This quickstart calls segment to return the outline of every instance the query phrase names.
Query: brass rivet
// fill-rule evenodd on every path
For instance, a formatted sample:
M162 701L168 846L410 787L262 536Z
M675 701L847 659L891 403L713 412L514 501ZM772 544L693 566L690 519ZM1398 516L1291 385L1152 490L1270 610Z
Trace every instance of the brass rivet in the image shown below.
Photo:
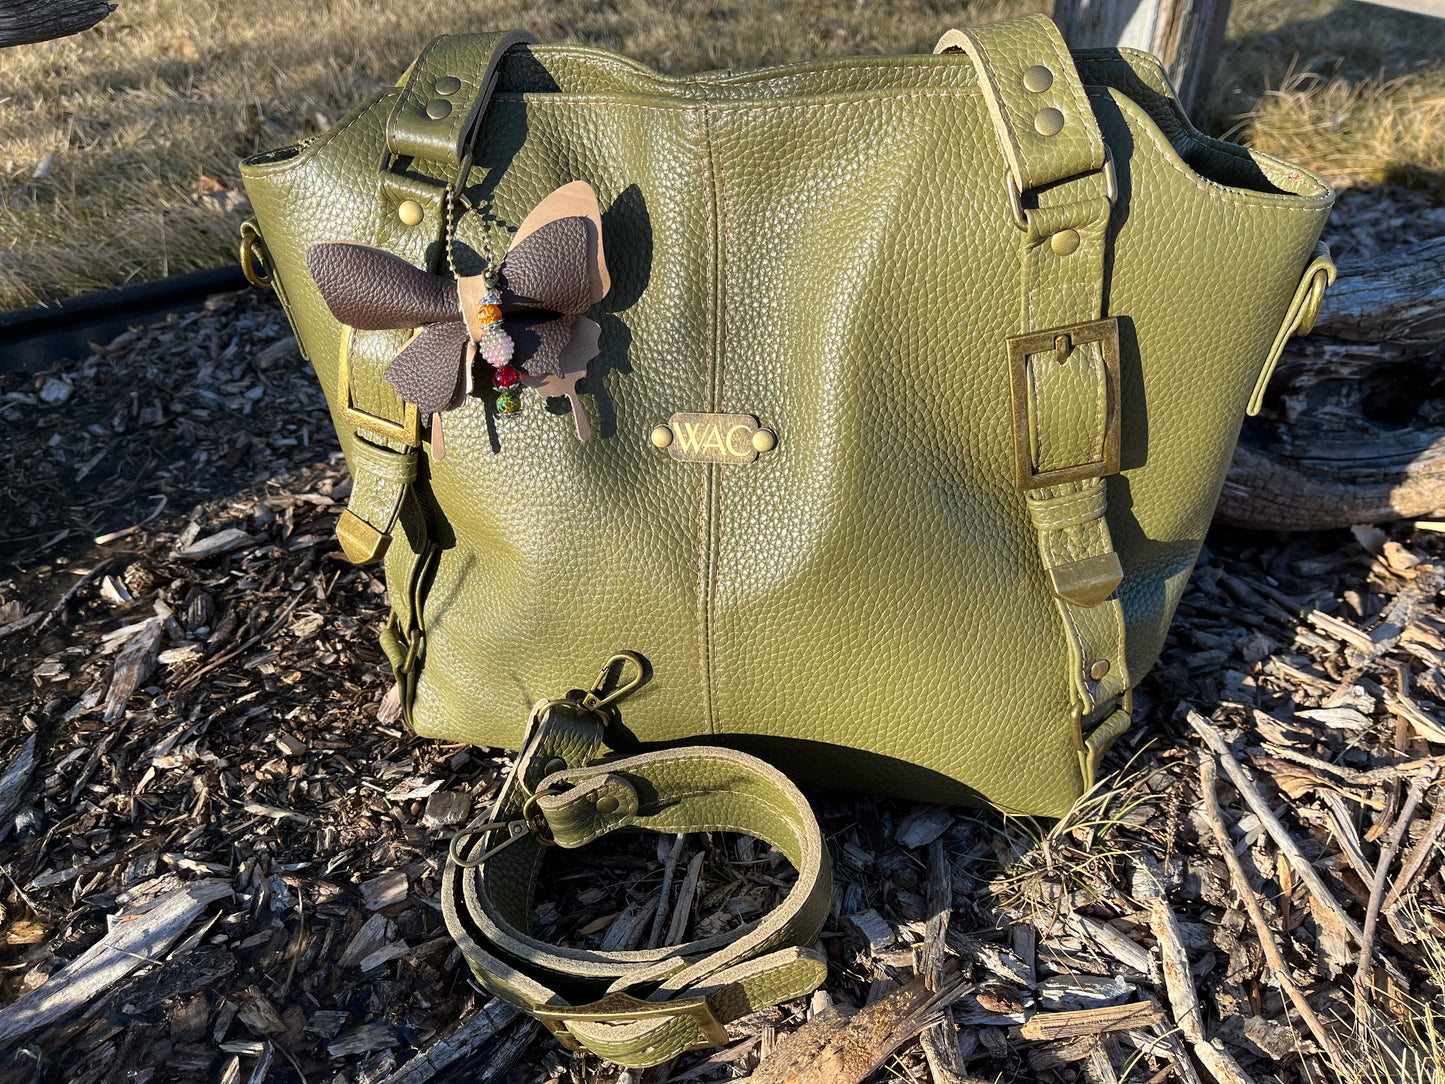
M452 112L452 104L444 99L437 98L429 101L426 107L427 116L431 119L438 120L445 118Z
M608 795L599 799L596 804L596 808L597 812L605 815L613 813L617 811L620 805L620 801L616 796Z
M1051 87L1053 80L1053 73L1048 67L1041 65L1035 65L1027 69L1023 75L1023 84L1028 91L1039 93L1047 90Z
M1093 663L1090 669L1090 675L1093 680L1100 681L1104 679L1108 674L1110 670L1110 663L1106 660L1101 659Z
M567 767L565 760L559 757L553 757L544 764L542 770L544 775L550 775L556 772L565 770Z
M1051 247L1054 253L1061 256L1066 256L1072 254L1078 249L1080 242L1080 234L1074 229L1064 229L1052 235L1050 242Z
M457 92L461 87L461 81L457 77L447 76L439 79L435 85L434 89L437 94L444 95L451 95Z
M673 431L667 425L657 425L651 431L650 438L653 445L660 449L666 449L672 444L674 437Z
M1034 127L1039 134L1047 137L1057 134L1064 127L1064 115L1059 109L1052 107L1046 107L1038 112L1034 119Z
M755 431L752 436L751 442L755 450L761 454L769 452L777 446L777 435L770 429L763 428Z
M424 215L423 207L416 201L408 199L401 202L397 210L398 217L403 224L410 226L415 226L422 222Z

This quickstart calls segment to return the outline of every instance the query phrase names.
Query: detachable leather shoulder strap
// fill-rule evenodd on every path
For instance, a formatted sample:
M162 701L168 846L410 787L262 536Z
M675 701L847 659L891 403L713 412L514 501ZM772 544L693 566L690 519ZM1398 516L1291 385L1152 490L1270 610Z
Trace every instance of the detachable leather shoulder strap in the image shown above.
M1103 318L1105 259L1116 182L1110 157L1078 72L1057 27L1044 15L944 34L934 52L961 50L971 57L1001 149L1011 217L1018 232L1022 270L1019 332L998 347L1008 363L1012 393L1017 485L1038 535L1039 553L1058 606L1068 649L1068 674L1083 741L1080 757L1084 788L1091 787L1095 761L1128 724L1129 679L1123 610L1115 591L1125 575L1106 522L1106 477L1119 472L1120 404L1117 322Z
M754 757L727 748L689 747L598 761L605 719L573 700L547 702L535 713L526 744L485 822L469 825L454 839L443 882L443 917L478 980L497 996L538 1018L568 1050L585 1048L628 1067L649 1067L687 1050L728 1042L724 1023L810 992L826 978L826 958L813 948L832 903L832 877L826 846L807 801L786 776ZM575 848L628 826L666 834L711 831L739 832L765 840L781 850L798 872L797 882L781 903L755 924L686 944L628 951L603 951L552 946L530 936L532 902L546 847Z

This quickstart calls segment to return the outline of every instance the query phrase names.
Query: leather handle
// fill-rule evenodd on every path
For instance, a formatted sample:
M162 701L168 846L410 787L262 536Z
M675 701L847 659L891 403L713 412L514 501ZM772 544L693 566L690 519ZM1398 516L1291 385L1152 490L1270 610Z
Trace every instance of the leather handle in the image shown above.
M1262 407L1267 387L1285 347L1293 335L1308 335L1313 328L1326 290L1335 282L1337 272L1327 244L1322 241L1317 243L1314 257L1305 269L1260 372L1246 409L1248 416L1257 416Z
M536 43L537 38L522 29L467 35L445 35L432 40L406 75L403 91L386 124L386 157L412 157L448 163L458 168L458 183L465 181L464 173L480 129L484 111L494 91L502 58L515 45Z
M949 29L935 45L935 54L962 50L971 59L1014 184L1022 192L1105 168L1105 153L1101 134L1070 52L1055 24L1041 13L969 30Z

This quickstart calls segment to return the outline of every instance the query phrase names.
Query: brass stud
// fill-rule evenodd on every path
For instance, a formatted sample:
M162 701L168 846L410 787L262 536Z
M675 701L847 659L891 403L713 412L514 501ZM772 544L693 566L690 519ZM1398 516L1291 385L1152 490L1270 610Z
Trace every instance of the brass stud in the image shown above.
M1089 672L1092 679L1096 681L1101 681L1107 676L1111 669L1110 664L1107 660L1101 659L1094 662L1091 667Z
M597 802L595 807L598 813L605 815L615 813L621 804L617 796L607 795L600 798Z
M1027 69L1023 75L1023 86L1031 92L1040 93L1049 89L1053 82L1053 73L1048 67L1041 65L1035 65Z
M401 222L408 226L415 226L421 223L424 217L424 212L422 207L417 201L408 199L401 202L397 209L397 215Z
M758 453L762 454L772 451L777 445L777 434L770 429L760 428L753 433L751 440L753 447Z
M557 772L565 770L567 767L565 760L559 757L553 757L544 764L542 769L544 776L553 774Z
M1057 134L1064 127L1064 115L1059 109L1052 107L1046 107L1038 112L1034 119L1034 127L1039 134L1047 137Z
M674 437L673 431L667 425L658 425L651 430L650 437L652 444L659 449L666 449L672 444Z
M1061 256L1066 256L1072 254L1080 247L1080 235L1075 229L1064 229L1052 235L1050 242L1051 247L1054 253Z
M461 81L457 77L447 76L439 79L434 87L435 93L445 96L454 94L461 89Z
M430 100L426 107L426 113L429 118L435 120L445 119L452 112L452 105L450 102L440 98Z

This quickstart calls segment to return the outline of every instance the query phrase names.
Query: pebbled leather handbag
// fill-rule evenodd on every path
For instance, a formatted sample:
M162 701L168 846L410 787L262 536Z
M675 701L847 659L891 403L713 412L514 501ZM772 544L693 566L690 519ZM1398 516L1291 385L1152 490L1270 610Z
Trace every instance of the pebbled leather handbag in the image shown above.
M827 851L797 782L1060 816L1091 786L1098 758L1129 724L1131 689L1154 662L1210 520L1244 414L1255 410L1286 339L1309 328L1335 269L1317 240L1334 196L1319 176L1194 130L1153 57L1123 49L1070 54L1052 23L1041 16L945 34L932 55L855 57L672 78L595 48L539 45L523 32L438 37L402 78L317 138L248 159L242 170L256 217L243 231L243 266L275 288L325 389L355 483L339 537L353 561L384 561L393 612L383 636L407 720L419 734L520 750L495 807L453 839L442 901L449 926L482 984L540 1019L561 1041L637 1067L726 1039L725 1022L815 988L827 970L814 945L832 898ZM651 951L609 952L549 946L530 935L531 900L544 856L626 826L665 832L724 830L757 835L784 851L799 875L780 908L738 932Z

